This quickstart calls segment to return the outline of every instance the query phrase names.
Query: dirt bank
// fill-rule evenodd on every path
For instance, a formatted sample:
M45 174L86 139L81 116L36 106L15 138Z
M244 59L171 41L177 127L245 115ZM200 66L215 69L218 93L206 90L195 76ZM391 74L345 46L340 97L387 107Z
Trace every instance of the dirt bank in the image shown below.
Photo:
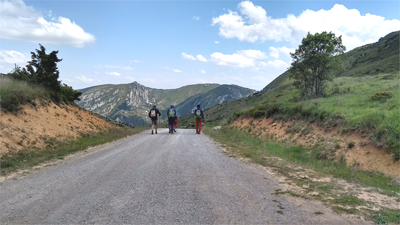
M41 103L38 101L35 107L30 105L23 106L23 110L19 111L17 115L1 112L0 121L0 153L4 154L10 151L18 151L27 148L34 150L43 149L49 141L53 139L58 140L63 140L71 138L76 138L84 134L97 133L111 127L113 125L93 114L76 106L68 105L57 105L52 102Z
M274 122L272 118L255 119L251 118L246 118L237 120L232 124L239 129L245 130L261 138L271 137L271 135L278 141L286 140L309 147L319 144L323 146L327 151L332 153L331 155L335 160L344 159L347 164L364 170L381 172L386 175L395 178L400 178L400 161L393 162L393 155L388 153L384 150L379 148L371 143L368 136L356 133L350 134L340 134L336 129L326 129L318 127L316 123L303 123L299 129L292 133L287 132L290 126L299 121L278 121Z

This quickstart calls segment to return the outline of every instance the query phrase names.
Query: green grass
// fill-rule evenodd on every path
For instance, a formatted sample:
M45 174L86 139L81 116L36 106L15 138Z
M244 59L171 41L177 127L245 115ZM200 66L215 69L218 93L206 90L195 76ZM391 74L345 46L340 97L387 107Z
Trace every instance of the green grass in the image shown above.
M27 82L15 80L11 79L7 77L0 77L0 100L1 110L7 112L7 111L12 112L16 112L20 109L20 105L27 103L30 103L31 105L35 105L33 100L43 98L49 98L49 91L42 87L35 85L28 84Z
M132 135L136 134L144 130L146 127L139 127L135 128L127 127L116 127L108 130L108 131L92 135L86 134L79 138L73 140L69 140L61 142L53 138L46 138L45 136L47 147L44 149L26 149L21 151L13 152L2 155L0 163L1 171L1 176L21 169L28 169L41 163L54 159L63 159L63 157L69 154L86 149L89 147L99 145Z
M293 163L297 165L317 171L322 174L327 175L331 175L336 178L341 178L352 182L356 182L369 187L373 187L381 189L388 193L399 193L399 188L395 186L389 185L392 179L383 175L382 173L363 171L340 162L324 160L324 161L319 160L317 155L311 153L310 149L302 146L295 146L284 143L277 143L272 140L258 139L245 132L243 132L233 128L225 127L218 131L213 130L208 127L203 130L218 142L223 144L232 148L231 154L251 159L252 161L261 165L268 166L271 162L265 159L271 157L279 157L290 163Z
M292 177L292 174L297 172L299 165L303 170L310 169L316 172L316 177L331 177L343 179L358 186L367 187L372 187L380 193L393 197L399 198L400 191L398 186L392 185L393 179L385 176L381 173L363 171L347 165L343 162L338 162L325 160L323 161L319 160L317 155L311 153L314 151L301 146L296 146L286 143L278 143L272 139L258 139L244 131L242 131L226 126L219 130L212 130L213 125L204 127L204 132L211 136L214 140L224 146L229 156L236 156L250 159L252 162L275 169L278 173L286 177L291 182L296 184L300 187L307 184L306 193L317 191L319 194L312 197L294 193L290 191L275 190L275 194L289 194L298 197L302 197L307 199L311 198L322 201L331 206L333 210L339 213L356 214L366 215L377 223L385 224L390 223L400 224L399 214L398 210L383 208L378 212L370 210L358 209L354 207L368 205L369 203L355 197L351 193L337 195L336 191L344 191L343 187L337 183L333 182L323 182L313 181L307 178L297 177ZM276 160L277 157L284 160Z
M261 104L257 104L247 110L232 115L233 119L240 117L268 117L272 115L279 115L279 118L286 121L290 119L294 119L312 122L317 121L320 126L328 128L335 127L341 132L349 132L356 131L370 134L370 139L377 145L385 148L394 154L394 159L398 160L400 157L399 147L400 125L399 121L400 109L400 88L399 83L400 77L398 72L387 74L381 74L373 76L355 77L341 77L334 79L333 83L327 87L327 97L315 99L305 100L293 99L297 92L293 87L280 91L278 99L275 95L271 94ZM370 99L375 93L390 92L393 96L383 101L374 101ZM298 132L298 124L295 124L288 128L288 133Z
M400 214L399 210L387 209L383 209L377 212L370 212L372 213L371 217L377 225L378 224L389 224L387 223L396 224L400 224Z

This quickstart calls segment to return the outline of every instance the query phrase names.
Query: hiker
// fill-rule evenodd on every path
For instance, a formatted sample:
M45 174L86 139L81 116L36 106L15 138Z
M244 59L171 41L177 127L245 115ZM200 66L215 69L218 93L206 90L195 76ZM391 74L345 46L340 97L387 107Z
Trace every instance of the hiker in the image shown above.
M174 105L175 112L176 110L176 117L174 123L174 132L176 132L176 130L178 122L178 114L176 109L175 110L175 106Z
M201 133L201 126L204 119L203 111L201 110L200 105L197 105L197 108L194 113L196 117L196 133L199 134Z
M158 116L161 116L161 114L157 108L156 109L156 105L154 105L152 109L149 112L148 116L151 118L152 130L151 134L153 134L153 130L155 126L155 134L157 134L157 126Z
M173 134L174 130L174 124L177 114L173 104L171 104L171 105L167 112L168 119L169 133Z

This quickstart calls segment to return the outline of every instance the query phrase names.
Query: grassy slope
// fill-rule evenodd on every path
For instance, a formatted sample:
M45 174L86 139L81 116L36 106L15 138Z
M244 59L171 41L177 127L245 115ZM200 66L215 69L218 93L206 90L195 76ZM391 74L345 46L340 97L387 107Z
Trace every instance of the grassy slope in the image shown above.
M400 94L399 89L399 31L381 38L379 42L357 48L347 53L347 57L341 61L346 70L337 74L332 83L328 85L326 92L327 97L302 101L298 99L298 91L291 85L292 81L288 77L288 71L282 74L264 88L260 94L218 105L205 111L206 122L218 124L227 123L229 119L233 119L242 116L267 117L273 114L278 119L286 120L290 118L306 120L311 122L318 121L321 126L338 128L341 132L352 131L367 132L376 144L396 153L394 157L399 158L399 142L398 137L400 136L399 113ZM394 97L386 101L371 101L369 97L377 92L392 92ZM192 116L181 118L180 125L184 127L193 127L194 122Z
M0 100L1 110L7 112L7 111L11 112L15 112L19 110L21 104L29 103L31 104L35 104L33 100L40 98L46 98L46 99L50 98L49 91L42 87L29 84L28 82L14 80L6 77L0 77Z

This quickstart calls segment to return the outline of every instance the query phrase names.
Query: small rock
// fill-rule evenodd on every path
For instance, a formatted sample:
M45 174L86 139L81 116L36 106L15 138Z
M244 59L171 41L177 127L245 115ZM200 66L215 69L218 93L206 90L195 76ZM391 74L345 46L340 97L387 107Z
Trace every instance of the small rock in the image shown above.
M395 178L394 183L395 185L400 186L400 181L396 179Z
M215 130L220 130L221 128L221 126L217 126L211 129Z

